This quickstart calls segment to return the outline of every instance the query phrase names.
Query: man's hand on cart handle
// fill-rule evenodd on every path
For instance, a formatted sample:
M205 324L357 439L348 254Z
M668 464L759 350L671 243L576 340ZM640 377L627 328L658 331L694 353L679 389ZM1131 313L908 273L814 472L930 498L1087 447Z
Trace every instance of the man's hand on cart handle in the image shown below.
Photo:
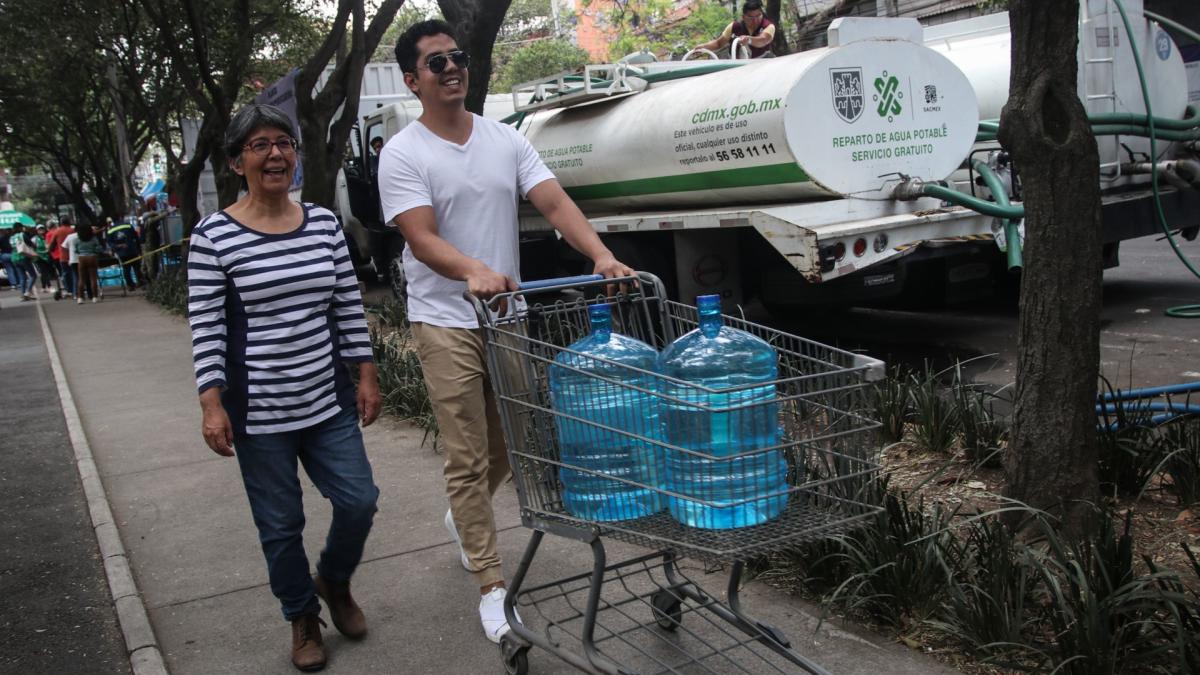
M598 274L606 278L617 278L635 276L636 272L630 267L618 261L610 250L600 255L594 261L594 268L593 273ZM617 291L610 283L606 288L607 295L611 297ZM625 293L629 290L626 284L620 284L620 292Z
M520 290L514 280L507 276L494 271L480 261L477 267L466 276L467 288L468 292L486 302L498 294ZM502 298L498 308L493 308L501 317L507 313L507 301Z
M234 457L232 426L227 413L220 401L218 387L211 387L200 394L200 399L202 411L202 434L206 443L216 454L226 457Z

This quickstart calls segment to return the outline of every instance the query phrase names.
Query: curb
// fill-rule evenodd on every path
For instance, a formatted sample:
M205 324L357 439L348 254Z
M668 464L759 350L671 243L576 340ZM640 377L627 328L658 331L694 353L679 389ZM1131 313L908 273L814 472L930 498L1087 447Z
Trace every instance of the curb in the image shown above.
M129 566L129 561L124 548L77 409L74 403L43 307L40 301L37 306L39 320L70 439L98 545L101 553L110 590L129 657L132 670L135 675L164 675L168 673L144 604Z

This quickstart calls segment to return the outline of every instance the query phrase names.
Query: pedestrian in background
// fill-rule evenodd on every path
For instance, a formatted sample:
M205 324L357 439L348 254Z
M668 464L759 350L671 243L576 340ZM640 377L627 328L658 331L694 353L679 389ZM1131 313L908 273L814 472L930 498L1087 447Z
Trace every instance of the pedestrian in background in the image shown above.
M20 223L14 223L12 233L9 237L10 244L12 248L11 262L16 271L15 283L22 295L22 302L34 300L33 289L36 278L36 273L33 266L33 261L36 257L31 235L26 232L26 227Z
M242 177L246 194L234 204L205 218L192 231L188 261L188 310L205 442L220 456L236 456L268 569L270 586L292 628L291 661L298 670L319 670L327 658L320 628L318 596L324 600L336 629L350 639L362 639L368 630L364 615L350 593L350 579L357 567L374 518L378 493L359 427L371 424L379 414L381 401L361 297L342 227L335 215L323 207L289 200L289 190L299 160L295 129L286 114L274 106L251 104L237 112L226 131L224 148L230 168ZM298 463L333 506L333 519L313 579L303 544L304 513ZM352 365L358 372L357 387L349 376Z
M98 273L98 265L100 256L103 252L103 243L100 237L96 235L89 224L81 223L73 237L77 237L74 244L75 251L78 261L78 274L80 291L76 297L78 304L82 304L85 290L93 304L104 298L99 286Z
M34 262L40 284L43 291L50 292L51 282L58 282L57 276L51 262L48 245L46 241L47 229L45 225L38 225L33 240L33 244L36 255ZM56 300L61 299L61 287L53 294Z
M18 273L15 266L12 261L13 247L11 241L12 230L6 234L0 234L0 264L3 268L10 288L18 290L20 286L17 277Z
M65 239L74 232L69 215L64 215L57 226L50 229L47 235L47 244L52 262L56 265L65 294L69 297L73 296L75 292L75 280L68 257L68 253L64 246Z
M109 249L118 259L122 267L127 288L132 289L140 285L140 278L135 277L133 262L128 262L141 255L141 248L138 234L133 225L127 222L122 222L108 228L105 237Z

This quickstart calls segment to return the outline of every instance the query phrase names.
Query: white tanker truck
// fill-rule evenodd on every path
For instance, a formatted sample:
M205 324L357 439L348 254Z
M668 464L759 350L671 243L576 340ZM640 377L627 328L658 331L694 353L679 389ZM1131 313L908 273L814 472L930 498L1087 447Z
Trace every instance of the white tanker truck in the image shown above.
M1019 202L1019 177L994 141L977 142L981 119L996 118L1007 98L1009 39L1006 13L924 29L912 19L838 19L830 26L828 47L774 59L751 61L699 61L589 66L583 77L562 75L523 85L513 93L516 123L621 260L662 277L678 297L718 292L732 306L755 294L770 310L817 304L855 304L883 300L907 290L952 301L992 287L1005 269L1005 222L942 200L962 194L993 198L969 167L982 165L993 187L1001 185ZM1120 16L1103 0L1081 1L1079 94L1090 113L1145 115L1140 85ZM1118 241L1157 232L1148 184L1148 140L1131 134L1100 137L1107 262L1115 266ZM1144 18L1140 0L1125 0L1148 77L1154 115L1179 121L1187 112L1186 76L1179 52L1162 28ZM1159 160L1185 159L1159 168L1174 186L1164 191L1163 204L1171 223L1194 238L1200 218L1200 165L1189 161L1184 144L1158 141ZM579 273L582 264L530 208L521 215L524 278ZM400 129L384 113L367 118L366 126L381 125L389 136ZM956 192L922 189L939 181Z

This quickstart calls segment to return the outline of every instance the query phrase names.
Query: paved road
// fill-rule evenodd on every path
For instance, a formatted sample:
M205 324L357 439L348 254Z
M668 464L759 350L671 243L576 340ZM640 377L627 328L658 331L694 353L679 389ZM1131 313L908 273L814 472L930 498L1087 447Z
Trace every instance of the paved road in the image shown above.
M0 289L0 375L5 385L0 421L4 441L0 442L0 567L0 673L128 673L130 668L78 474L34 305L16 302L14 292Z
M1122 266L1105 272L1101 343L1103 374L1122 388L1174 383L1200 379L1200 320L1169 318L1163 312L1169 306L1200 303L1200 282L1179 263L1165 241L1144 238L1123 243L1121 250ZM999 387L1014 380L1016 363L1017 308L1015 299L996 299L947 308L917 311L856 309L840 314L814 317L799 315L782 319L766 318L772 324L816 340L867 353L881 359L920 368L927 359L942 368L956 360L977 359L967 366L968 377ZM1183 243L1183 251L1200 268L1200 240Z

